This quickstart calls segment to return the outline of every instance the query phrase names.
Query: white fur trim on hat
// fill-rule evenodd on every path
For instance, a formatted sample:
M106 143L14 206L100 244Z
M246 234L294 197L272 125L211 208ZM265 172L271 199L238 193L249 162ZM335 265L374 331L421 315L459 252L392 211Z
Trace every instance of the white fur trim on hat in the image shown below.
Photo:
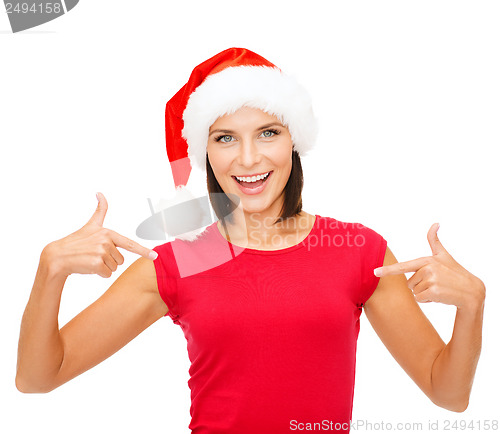
M182 133L188 144L188 156L199 168L205 171L206 150L208 139L209 128L221 116L233 113L243 106L260 109L277 117L289 130L295 150L303 157L314 145L318 129L309 94L293 77L284 74L277 68L262 66L239 66L227 68L213 75L209 75L201 85L191 94L183 114L184 127Z

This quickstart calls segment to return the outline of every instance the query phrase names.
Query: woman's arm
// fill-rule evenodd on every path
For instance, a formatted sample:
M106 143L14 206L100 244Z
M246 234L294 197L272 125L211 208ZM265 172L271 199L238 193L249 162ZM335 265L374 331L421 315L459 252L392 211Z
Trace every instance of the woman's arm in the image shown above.
M415 280L410 283L406 278L402 269L398 274L384 273L375 291L365 305L365 313L377 334L396 360L426 395L437 405L452 411L462 412L467 408L473 380L481 347L482 311L484 304L484 297L478 296L476 305L473 297L467 298L467 303L457 308L454 332L448 344L444 343L430 322L421 310L411 289L415 288ZM395 268L400 268L392 252L387 247L383 267L396 264ZM470 294L485 294L479 289L474 288ZM471 284L483 285L478 278L471 280Z
M151 260L140 258L121 274L103 295L59 330L58 323L59 305L65 279L52 269L42 253L33 289L22 319L18 351L16 386L23 393L47 393L103 361L121 348L157 320L167 313L168 309L158 293L154 265Z
M18 357L16 377L16 387L23 392L48 392L99 363L122 347L169 310L158 293L155 268L151 259L158 257L157 253L111 230L102 227L108 205L103 194L97 194L98 206L91 218L83 227L71 234L48 245L43 249L31 294L22 319L18 349ZM67 276L74 274L96 274L108 278L125 260L116 247L123 248L142 256L123 273L99 299L59 330L58 317L61 296Z
M472 304L468 307L457 308L452 338L436 359L433 365L431 374L434 399L435 403L444 403L456 401L464 403L458 411L463 411L467 408L472 387L473 381L481 350L484 300L478 300L477 304Z
M44 249L40 257L39 265L30 297L24 312L21 325L18 348L17 369L15 382L18 390L22 392L40 392L48 390L48 386L57 373L63 360L63 344L59 333L58 316L61 295L67 276L60 276L52 271L47 260L46 250Z

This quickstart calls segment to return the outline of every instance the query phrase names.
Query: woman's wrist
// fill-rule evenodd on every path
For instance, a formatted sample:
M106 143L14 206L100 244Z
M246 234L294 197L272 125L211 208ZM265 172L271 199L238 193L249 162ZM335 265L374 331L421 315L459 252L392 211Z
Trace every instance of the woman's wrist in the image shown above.
M59 281L63 284L69 275L70 274L65 273L62 263L59 257L58 257L54 248L55 247L53 243L49 243L43 250L40 256L39 270L41 275L42 276L49 281Z
M469 294L469 298L467 300L463 305L458 307L458 310L463 313L476 314L482 312L484 308L486 289L484 283L477 277L474 282L474 290Z

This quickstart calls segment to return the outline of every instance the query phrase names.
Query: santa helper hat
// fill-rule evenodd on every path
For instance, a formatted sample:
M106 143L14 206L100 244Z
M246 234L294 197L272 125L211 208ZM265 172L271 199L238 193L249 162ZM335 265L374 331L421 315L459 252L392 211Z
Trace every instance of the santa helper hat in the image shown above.
M317 134L317 121L313 113L310 97L307 92L293 77L286 75L276 66L261 56L245 48L229 48L219 53L195 67L190 76L189 80L166 104L165 119L166 147L177 195L170 205L194 198L186 187L191 171L193 163L206 173L206 150L210 126L221 116L233 113L244 106L260 109L269 114L276 116L289 130L295 150L303 157L314 145ZM205 231L200 228L175 237L188 241L194 241Z

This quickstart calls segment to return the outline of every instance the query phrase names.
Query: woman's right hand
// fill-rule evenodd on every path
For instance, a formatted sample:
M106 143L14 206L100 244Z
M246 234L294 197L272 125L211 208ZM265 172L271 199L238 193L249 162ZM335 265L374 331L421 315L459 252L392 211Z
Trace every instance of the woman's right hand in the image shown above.
M108 279L120 264L124 264L124 258L117 248L119 247L153 260L157 258L157 253L109 229L103 227L103 222L107 211L108 205L103 194L98 193L98 207L88 222L80 229L64 238L52 242L45 247L42 254L49 265L57 275L66 277L73 273L86 274L97 274Z

